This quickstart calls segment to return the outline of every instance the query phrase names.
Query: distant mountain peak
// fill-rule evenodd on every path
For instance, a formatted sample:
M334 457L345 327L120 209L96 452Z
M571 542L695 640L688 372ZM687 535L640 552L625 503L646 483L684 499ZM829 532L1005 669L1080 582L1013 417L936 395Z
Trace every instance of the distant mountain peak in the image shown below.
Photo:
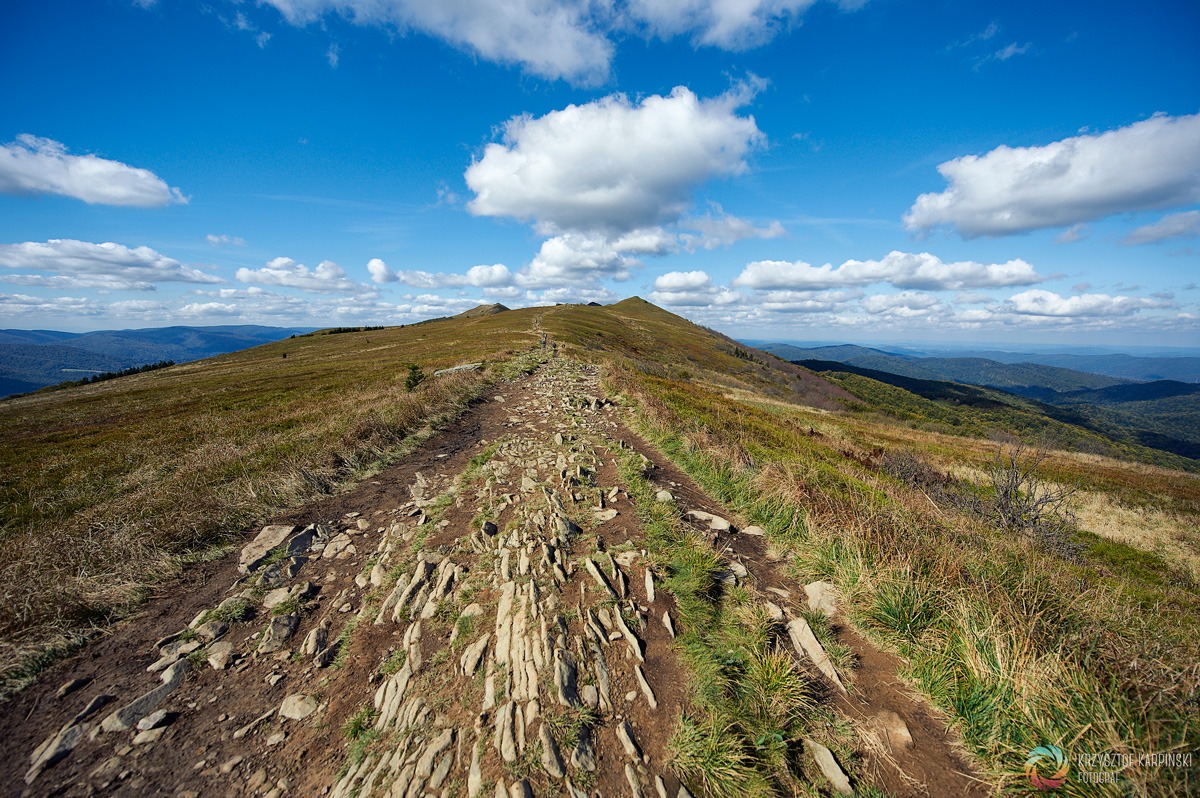
M456 318L472 318L497 314L511 310L506 306L499 303L493 303L491 304L483 304L458 314Z

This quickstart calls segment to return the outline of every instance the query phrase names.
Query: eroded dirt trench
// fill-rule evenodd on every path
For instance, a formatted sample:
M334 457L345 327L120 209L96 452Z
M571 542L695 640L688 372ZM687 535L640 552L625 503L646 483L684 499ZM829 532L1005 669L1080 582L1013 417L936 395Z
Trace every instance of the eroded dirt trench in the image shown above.
M556 358L525 380L502 387L397 466L349 491L276 519L239 553L194 569L136 618L53 669L0 710L5 789L16 795L274 795L392 796L689 795L668 761L669 735L688 702L687 673L673 644L675 607L644 549L636 511L617 472L616 453L629 448L655 463L648 476L705 531L730 564L731 577L761 592L812 678L824 681L841 712L862 730L871 782L891 795L982 794L928 708L899 689L893 660L847 634L862 664L844 696L802 639L808 594L768 559L762 537L726 524L724 510L622 424L622 409L603 401L595 367ZM854 786L838 782L836 763L813 782L830 795Z

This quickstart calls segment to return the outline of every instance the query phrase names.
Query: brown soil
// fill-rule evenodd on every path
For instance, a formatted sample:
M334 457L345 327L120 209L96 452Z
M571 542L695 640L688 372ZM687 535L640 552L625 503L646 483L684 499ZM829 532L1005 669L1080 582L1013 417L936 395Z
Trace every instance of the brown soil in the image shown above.
M593 464L589 478L558 486L568 496L583 495L572 515L588 515L595 497L621 484L611 454L621 440L657 463L651 478L675 494L679 505L730 517L675 466L622 424L617 408L583 409L575 419L549 414L536 377L500 387L402 461L348 491L271 519L272 524L326 524L335 534L347 530L357 552L337 559L312 557L295 579L316 583L320 592L279 655L252 656L271 611L259 608L255 618L233 624L226 638L242 656L222 672L200 661L161 706L173 719L156 743L133 744L134 732L94 732L27 786L23 780L34 750L99 694L115 698L86 721L95 730L108 713L160 684L159 675L145 670L159 655L155 642L186 627L199 614L251 585L239 572L237 551L216 562L197 564L172 583L162 585L140 614L113 628L78 653L47 668L38 681L0 707L0 789L3 795L320 795L329 793L348 758L345 721L371 702L384 677L379 667L400 646L406 624L373 625L374 612L364 613L336 667L319 668L297 651L306 635L323 620L330 620L332 641L368 602L388 593L360 580L390 530L414 523L413 486L426 479L430 497L453 484L473 457L494 443L529 440L554 449L555 431L568 439L556 449ZM889 795L984 795L987 791L962 760L940 717L898 682L896 661L841 625L838 638L858 654L850 696L835 698L837 709L862 728L881 710L893 710L907 722L914 746L886 757L864 750L868 780ZM604 649L612 675L613 710L593 729L598 767L592 787L604 795L628 795L623 753L614 732L618 718L629 721L646 756L640 777L647 794L654 795L653 775L661 776L672 796L678 787L665 756L674 722L687 703L686 679L659 618L674 605L661 589L640 634L646 648L644 670L660 705L653 711L642 696L621 640ZM459 729L450 784L465 795L466 769L480 716L480 679L449 673L462 651L429 633L420 642L425 669L414 684L435 709L428 724ZM497 592L478 556L455 546L475 531L479 496L464 490L455 496L426 540L427 548L446 551L480 590L471 600L492 608ZM621 490L607 506L619 512L611 521L586 525L571 547L572 561L598 548L639 548L641 533L629 498ZM723 533L713 543L747 565L758 587L790 591L793 610L804 604L804 591L767 557L762 538ZM504 767L489 743L482 764L484 780L527 776L536 795L563 789L540 768ZM584 611L607 604L585 571L578 567L562 589L562 606ZM288 721L274 713L287 695L314 694L322 707L306 721ZM645 601L642 560L627 567L632 615ZM573 424L611 445L588 450L571 442ZM501 530L519 521L517 502L501 507L494 521ZM586 637L581 613L565 613L570 638ZM542 684L542 718L559 713L548 688ZM520 473L504 489L531 503L540 493L519 491ZM88 683L60 698L59 687L77 678ZM233 733L267 713L272 713L242 737ZM789 603L772 594L763 595L780 605ZM580 395L596 388L581 384Z

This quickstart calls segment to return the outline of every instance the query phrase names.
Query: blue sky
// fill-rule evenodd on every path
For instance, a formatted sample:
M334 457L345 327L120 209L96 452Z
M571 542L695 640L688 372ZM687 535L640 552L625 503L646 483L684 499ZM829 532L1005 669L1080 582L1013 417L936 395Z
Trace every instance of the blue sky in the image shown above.
M46 2L5 5L0 23L0 327L78 330L193 324L347 325L408 323L494 301L517 306L640 296L728 334L763 339L1199 346L1200 322L1200 7L1191 2L1055 3L882 0L619 0L580 2L469 0L99 0Z

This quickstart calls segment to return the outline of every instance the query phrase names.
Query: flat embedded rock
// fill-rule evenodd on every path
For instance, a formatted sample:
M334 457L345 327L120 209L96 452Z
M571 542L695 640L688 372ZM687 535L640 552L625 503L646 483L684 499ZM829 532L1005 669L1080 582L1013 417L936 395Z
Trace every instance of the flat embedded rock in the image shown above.
M828 748L806 737L803 741L804 747L812 753L818 767L829 782L835 794L853 796L853 790L848 778Z
M263 528L252 542L243 548L239 560L239 570L243 573L249 573L257 569L272 551L286 540L296 531L297 527L293 525L270 525Z
M294 720L303 720L317 710L318 706L317 700L311 696L303 694L293 694L285 698L280 707L279 713L282 717Z
M142 718L137 724L136 728L141 731L152 730L169 724L169 713L165 710L159 709Z
M233 646L231 642L221 641L210 646L207 653L207 663L214 669L219 671L225 669L228 665L233 653Z
M836 671L836 669L805 619L801 618L794 618L787 624L787 631L795 649L798 653L808 656L822 673L843 693L847 691Z
M873 724L878 729L887 745L893 752L910 749L914 743L910 732L905 722L896 712L889 710L883 710L874 717Z
M832 583L825 581L816 581L805 585L805 591L808 598L808 605L811 610L819 611L831 617L836 613L837 605L836 588Z
M264 654L275 653L282 649L283 645L295 632L298 627L299 619L296 615L286 615L282 616L276 616L272 618L264 634L257 653Z
M166 669L161 676L162 684L146 693L107 716L100 726L106 732L130 730L141 719L156 709L158 705L178 687L189 666L189 660L181 659Z

